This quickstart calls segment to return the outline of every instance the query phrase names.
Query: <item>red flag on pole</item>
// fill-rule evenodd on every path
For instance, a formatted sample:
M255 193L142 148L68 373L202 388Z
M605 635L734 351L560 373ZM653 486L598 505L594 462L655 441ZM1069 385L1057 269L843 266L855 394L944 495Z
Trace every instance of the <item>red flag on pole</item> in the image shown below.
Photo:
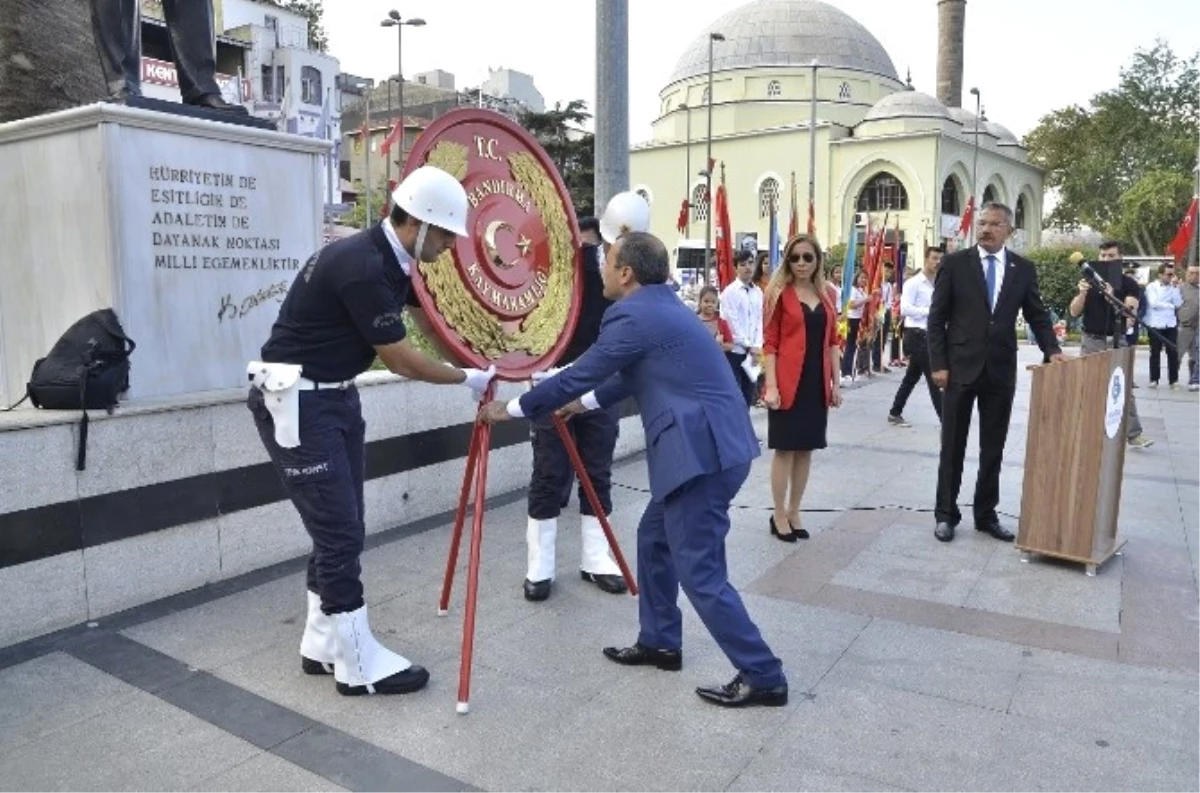
M716 195L716 222L715 245L718 285L722 290L735 279L735 269L733 259L732 234L728 208L728 202L724 174L724 166L722 163L720 183Z
M1200 200L1194 196L1172 242L1166 248L1166 252L1172 254L1177 261L1181 260L1186 257L1188 248L1196 225L1198 212L1200 208Z
M815 211L814 202L810 199L808 203L808 211L807 234L814 237L816 233L815 218Z
M689 201L685 198L682 202L681 209L677 221L677 229L680 233L684 233L688 224L688 215L690 208Z
M974 196L970 196L959 226L959 236L967 236L973 223L974 207Z
M403 132L401 122L397 121L393 128L386 137L381 146L381 150L384 155L388 155L391 147L400 141Z
M788 239L795 237L799 232L799 224L797 198L795 175L794 170L791 174L790 187L790 212L788 228Z

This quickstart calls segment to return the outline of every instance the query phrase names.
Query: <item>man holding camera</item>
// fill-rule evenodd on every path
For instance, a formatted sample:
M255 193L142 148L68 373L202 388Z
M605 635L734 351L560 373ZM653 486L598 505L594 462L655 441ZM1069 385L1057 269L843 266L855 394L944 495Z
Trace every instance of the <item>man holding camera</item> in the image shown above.
M1126 327L1129 320L1120 316L1100 292L1097 284L1087 277L1082 277L1078 285L1078 293L1067 306L1070 317L1082 317L1081 355L1095 354L1113 348L1126 346ZM1140 288L1132 277L1122 274L1118 288L1105 282L1104 290L1136 314L1139 303ZM1131 447L1143 449L1152 446L1154 441L1144 436L1135 400L1131 399L1127 435L1127 442ZM1116 241L1105 241L1100 246L1099 261L1104 262L1116 262L1122 259L1120 243ZM1087 264L1081 262L1081 268Z

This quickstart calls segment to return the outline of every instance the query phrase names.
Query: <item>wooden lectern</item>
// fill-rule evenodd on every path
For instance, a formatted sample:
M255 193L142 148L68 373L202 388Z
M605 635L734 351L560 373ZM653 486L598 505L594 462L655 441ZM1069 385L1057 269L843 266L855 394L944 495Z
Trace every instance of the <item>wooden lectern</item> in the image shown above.
M1088 575L1095 575L1097 568L1121 550L1116 536L1124 459L1134 348L1125 347L1045 366L1030 367L1033 373L1020 521L1015 546L1027 563L1033 553L1083 563Z

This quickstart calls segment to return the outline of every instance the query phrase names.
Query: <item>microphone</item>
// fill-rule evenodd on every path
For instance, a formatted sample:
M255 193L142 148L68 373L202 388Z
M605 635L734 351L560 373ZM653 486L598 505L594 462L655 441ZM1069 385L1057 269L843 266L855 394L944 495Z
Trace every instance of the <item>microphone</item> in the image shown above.
M1081 269L1085 278L1089 280L1100 289L1107 289L1109 285L1094 269L1088 262L1083 262Z

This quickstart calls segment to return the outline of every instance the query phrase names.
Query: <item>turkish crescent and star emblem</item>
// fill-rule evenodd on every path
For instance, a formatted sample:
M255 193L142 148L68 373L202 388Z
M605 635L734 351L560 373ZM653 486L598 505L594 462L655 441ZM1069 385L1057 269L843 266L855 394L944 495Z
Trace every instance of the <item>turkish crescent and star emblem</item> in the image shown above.
M464 364L481 368L495 364L498 379L522 380L553 365L569 341L577 319L582 289L580 239L570 196L551 160L533 137L505 116L482 109L460 109L441 116L422 134L408 158L407 172L426 164L441 168L459 180L468 194L467 236L458 238L453 248L433 263L421 263L413 272L413 287L440 341Z

